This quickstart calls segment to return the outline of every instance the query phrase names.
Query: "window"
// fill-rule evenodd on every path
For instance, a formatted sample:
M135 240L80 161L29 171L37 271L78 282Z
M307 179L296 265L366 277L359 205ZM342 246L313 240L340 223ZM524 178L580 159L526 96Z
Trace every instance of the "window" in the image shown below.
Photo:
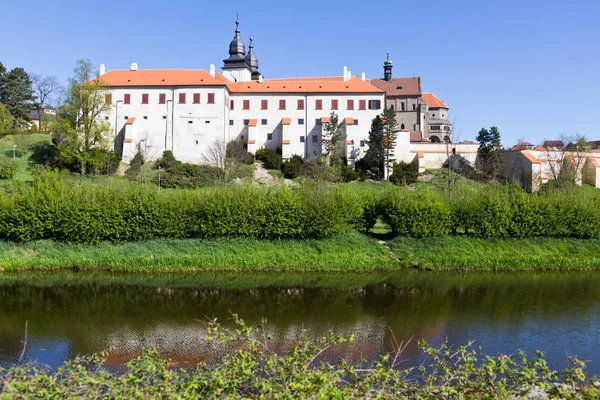
M109 120L109 117L107 116L106 115L105 120Z
M244 119L244 124L246 127L249 123L249 120L248 119Z
M200 144L199 143L198 140L195 141L196 145Z
M299 99L298 102L298 107L297 105L298 110L304 110L305 104L304 105L304 101L303 99Z
M148 104L149 95L147 94L142 94L142 99L141 104Z
M159 95L159 104L165 104L166 102L166 94L162 93L160 94Z
M403 101L401 104L401 110L404 111L405 111L405 104Z
M212 122L208 120L207 121L206 119L205 124L209 124Z
M268 108L268 100L261 100L261 110L267 110Z
M162 119L166 120L168 118L166 117L168 116L164 115L163 114Z
M305 142L305 137L304 136L300 136L300 142L303 143Z
M189 119L188 124L193 124L193 122L194 121L190 120Z
M359 110L366 110L366 100L359 100Z
M322 110L322 100L316 100L316 102L315 109L318 110Z
M234 120L229 120L229 125L232 126L234 125Z
M298 119L298 125L304 125L304 119Z
M360 140L360 147L365 147L365 140Z
M267 119L261 119L261 125L267 125L267 121L268 123Z
M318 143L318 139L317 135L312 135L312 143Z
M430 125L430 130L435 131L439 131L440 129L441 131L440 126L432 125L431 127Z
M126 104L130 104L130 94L124 94L124 98L123 103Z
M444 117L444 114L442 114L442 117Z
M405 128L405 124L401 124L400 129L404 130Z
M240 136L241 140L244 140L244 135L242 135Z
M214 104L215 102L215 94L213 93L208 93L208 99L207 103L210 104Z
M243 100L243 109L245 110L249 110L250 108L250 101L248 100Z
M112 104L112 94L109 93L105 95L105 103L108 104Z
M347 100L347 110L354 110L354 100Z
M334 110L338 110L338 100L332 100L331 103L331 109Z
M354 125L358 125L359 124L359 120L358 119L354 119L353 124Z
M412 107L413 111L416 110L416 104L413 104Z
M148 116L143 116L143 119L146 120L148 119Z
M369 109L374 110L379 110L380 108L380 100L370 100L369 103Z
M230 100L230 110L234 110L234 100Z
M435 114L432 114L432 117L435 117Z
M179 96L179 104L185 104L186 102L186 94L184 93L180 93Z
M273 135L272 133L268 133L267 136L267 140L271 140L273 139Z
M200 102L200 93L194 93L193 96L193 104L199 104Z
M394 104L390 105L391 110L394 110L394 105L392 105Z
M124 116L125 121L126 120L129 119L129 116L125 115L127 116Z
M279 110L285 110L286 108L286 100L279 100Z
M317 120L316 118L315 125L322 125L322 122L320 118L318 118Z

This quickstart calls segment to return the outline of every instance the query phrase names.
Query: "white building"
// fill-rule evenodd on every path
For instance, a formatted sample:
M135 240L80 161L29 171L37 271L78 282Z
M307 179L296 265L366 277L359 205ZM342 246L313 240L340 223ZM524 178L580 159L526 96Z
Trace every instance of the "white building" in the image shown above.
M248 54L240 36L239 25L237 20L235 34L229 46L229 58L225 59L221 75L212 64L209 71L199 70L141 70L134 62L129 70L114 70L104 73L102 66L100 80L108 89L106 101L112 105L111 111L102 116L111 124L114 134L115 151L122 152L124 162L129 162L140 147L150 159L159 158L164 150L171 150L176 158L186 162L202 163L208 147L218 140L225 141L237 140L247 143L248 151L253 152L262 147L281 148L284 160L295 154L308 158L322 151L323 123L327 122L332 111L338 114L342 129L346 135L346 155L350 165L364 154L372 119L383 111L386 99L384 91L374 86L364 78L354 76L344 67L342 76L330 77L277 79L267 80L261 76L251 37ZM418 159L417 152L411 152L408 133L405 138L398 138L397 159Z

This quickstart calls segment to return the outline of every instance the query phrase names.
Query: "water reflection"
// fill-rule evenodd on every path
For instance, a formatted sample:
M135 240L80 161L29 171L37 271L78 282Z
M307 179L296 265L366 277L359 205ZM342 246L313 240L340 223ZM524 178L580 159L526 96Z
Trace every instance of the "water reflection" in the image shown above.
M250 324L259 325L262 317L268 318L267 331L276 339L272 344L277 351L291 346L299 333L305 328L311 336L324 336L331 328L343 335L355 335L355 345L330 356L345 356L350 359L372 358L391 349L392 334L400 341L415 337L406 354L410 358L417 354L416 339L424 338L434 345L446 340L457 345L475 339L488 354L512 352L520 348L532 353L536 348L547 351L548 359L556 367L564 367L565 352L590 360L599 359L600 295L597 288L600 283L600 273L532 274L448 274L403 271L392 274L377 275L331 274L257 274L247 277L232 274L146 275L62 272L42 275L25 273L0 275L0 365L7 366L17 361L21 353L25 322L28 321L28 344L24 358L53 366L77 355L95 353L111 348L109 364L117 365L134 357L143 347L153 345L182 366L219 356L224 350L219 344L202 341L203 321L214 316L228 325L231 311L237 313ZM590 364L591 373L599 373L600 369Z

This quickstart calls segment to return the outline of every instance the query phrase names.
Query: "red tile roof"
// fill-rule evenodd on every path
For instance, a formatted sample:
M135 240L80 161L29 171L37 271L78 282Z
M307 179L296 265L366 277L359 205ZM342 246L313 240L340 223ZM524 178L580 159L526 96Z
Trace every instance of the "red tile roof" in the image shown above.
M540 160L538 159L528 151L522 151L522 153L530 162L538 164L540 163Z
M133 124L135 121L135 117L131 117L127 119L126 124L129 125Z
M99 77L103 85L110 87L131 86L193 86L214 85L223 86L225 83L213 77L207 72L203 70L184 70L180 69L174 70L165 69L163 70L138 70L134 71L128 70L112 70Z
M217 72L215 74L215 79L216 79L224 83L230 83L231 81L223 75L221 73Z
M290 125L291 123L291 118L283 118L282 120L282 124L285 125Z
M564 145L563 141L559 140L546 140L543 144L543 146L547 148L550 147L557 147L561 148L565 146Z
M373 79L369 80L370 84L386 92L387 97L402 96L416 96L420 95L419 82L419 78L415 77L413 78L395 78L388 82L382 79Z
M257 126L258 120L259 119L250 119L248 122L248 126Z
M441 108L448 109L448 106L445 105L441 99L440 99L432 93L423 93L422 96L423 98L426 102L429 108Z
M335 78L299 78L287 79L265 80L261 83L257 81L228 83L227 86L230 91L234 93L316 93L344 93L348 92L359 93L382 93L379 89L365 81L363 81L356 76L347 81L340 80Z
M410 132L410 142L420 142L422 141L422 137L421 132Z
M350 117L346 117L344 120L347 126L348 125L353 125L354 123L354 119Z
M330 123L330 117L322 117L321 120L322 123Z

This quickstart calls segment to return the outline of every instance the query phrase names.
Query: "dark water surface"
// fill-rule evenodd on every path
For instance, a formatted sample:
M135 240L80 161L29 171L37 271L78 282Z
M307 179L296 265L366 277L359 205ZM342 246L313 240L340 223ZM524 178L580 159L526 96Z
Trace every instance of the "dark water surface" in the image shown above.
M600 273L450 274L408 271L385 274L255 274L245 277L238 273L144 275L76 272L0 274L0 366L6 367L17 361L21 352L26 320L28 324L25 359L53 366L77 355L85 355L111 349L108 359L109 365L117 366L137 355L143 347L152 345L181 365L187 365L218 356L222 350L219 346L202 340L206 317L215 317L227 324L231 312L237 313L250 324L259 325L262 316L269 319L265 330L275 338L274 346L280 349L287 348L302 329L307 329L310 336L324 336L331 328L343 335L355 334L355 345L344 355L352 359L370 358L391 349L392 333L400 341L415 337L405 355L409 359L417 354L416 339L423 338L435 345L446 339L457 346L473 339L487 354L510 353L522 348L531 356L536 349L544 350L551 365L558 369L566 366L565 354L590 360L589 371L600 375Z

